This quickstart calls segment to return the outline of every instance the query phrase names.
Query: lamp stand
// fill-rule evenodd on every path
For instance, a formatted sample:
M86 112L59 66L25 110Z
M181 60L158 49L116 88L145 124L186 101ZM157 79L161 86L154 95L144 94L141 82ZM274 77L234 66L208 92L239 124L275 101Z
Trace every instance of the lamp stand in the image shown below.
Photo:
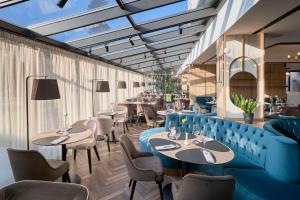
M45 78L48 76L36 75L30 75L26 77L26 86L25 84L26 89L25 94L26 92L26 126L27 130L26 128L27 132L27 150L31 149L28 147L30 146L29 143L30 143L29 139L30 141L29 136L29 108L28 93L28 82L30 78Z

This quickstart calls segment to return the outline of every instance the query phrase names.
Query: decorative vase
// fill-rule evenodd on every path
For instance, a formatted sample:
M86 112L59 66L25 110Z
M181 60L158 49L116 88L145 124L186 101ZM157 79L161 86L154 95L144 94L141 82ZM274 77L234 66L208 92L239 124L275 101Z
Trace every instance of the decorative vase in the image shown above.
M252 124L253 123L254 113L249 113L251 114L247 113L243 113L244 117L244 119L245 123L250 124Z
M188 132L185 133L185 138L184 145L189 145L188 136Z

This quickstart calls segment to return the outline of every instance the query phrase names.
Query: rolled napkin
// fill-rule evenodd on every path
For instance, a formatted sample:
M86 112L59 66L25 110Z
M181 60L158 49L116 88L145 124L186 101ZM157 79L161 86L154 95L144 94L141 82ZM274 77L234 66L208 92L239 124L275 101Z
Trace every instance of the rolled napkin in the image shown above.
M214 140L214 139L207 137L204 138L205 142L209 142Z
M157 146L154 148L159 151L162 150L168 150L172 149L177 148L180 146L178 145L171 144L167 145Z
M209 151L203 150L203 154L205 158L208 163L215 163L215 161L212 155Z

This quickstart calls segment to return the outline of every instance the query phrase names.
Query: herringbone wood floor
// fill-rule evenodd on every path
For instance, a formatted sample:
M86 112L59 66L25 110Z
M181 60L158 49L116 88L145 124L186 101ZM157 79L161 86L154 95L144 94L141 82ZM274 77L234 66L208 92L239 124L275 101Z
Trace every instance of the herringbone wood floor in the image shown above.
M93 199L98 200L129 200L130 190L128 186L129 180L126 167L124 164L122 155L120 149L119 143L115 144L111 142L111 153L108 152L106 142L102 141L97 143L97 147L102 160L98 161L93 150L92 153L92 164L93 172L91 175L88 170L88 163L86 151L78 151L76 161L74 161L70 153L67 158L70 163L70 174L78 174L81 178L81 183L86 186L87 186L91 193ZM134 196L134 200L153 200L160 199L157 185L153 182L138 182L136 188ZM138 139L141 132L147 128L145 124L135 125L132 126L128 123L129 130L127 133L138 148ZM116 128L116 137L121 134L123 134L122 125Z

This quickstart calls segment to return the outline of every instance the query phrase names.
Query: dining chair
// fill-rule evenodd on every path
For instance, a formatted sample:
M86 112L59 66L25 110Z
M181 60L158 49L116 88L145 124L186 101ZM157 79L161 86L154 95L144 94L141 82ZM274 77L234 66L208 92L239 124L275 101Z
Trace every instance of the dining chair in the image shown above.
M69 163L66 161L57 160L49 159L45 159L42 154L35 150L20 150L9 148L7 150L11 166L15 181L28 180L35 180L54 181L58 179L59 177L64 176L66 181L71 182L69 175Z
M35 200L39 199L46 200L51 200L55 199L64 200L88 200L90 195L88 190L85 186L77 184L66 183L50 182L46 181L28 180L23 180L25 181L20 181L6 186L0 189L0 200Z
M143 109L142 104L137 104L136 107L136 113L137 117L136 124L138 124L139 123L141 118L144 117L145 117Z
M96 141L101 141L106 140L107 144L108 151L110 152L110 134L113 134L113 120L111 118L95 117L96 118L92 118L96 121L97 126L96 133Z
M183 177L182 181L178 184L172 183L172 191L174 200L203 200L232 200L235 186L235 179L231 176L210 176L195 174L188 174Z
M116 114L114 116L114 124L119 123L121 123L123 127L123 131L124 135L126 131L125 129L125 125L128 132L128 129L129 131L127 123L128 119L128 108L126 106L122 105L118 105L116 108Z
M151 128L158 127L164 123L165 121L164 119L157 117L156 113L152 107L147 106L143 106L144 113L146 121L148 127L153 127Z
M74 160L76 160L77 150L87 150L88 161L89 167L89 172L92 173L91 153L91 149L93 148L96 154L98 160L100 160L100 157L97 148L96 144L97 130L96 132L97 126L96 121L92 119L88 120L82 120L78 121L71 126L74 127L84 127L90 130L92 134L91 135L90 137L81 141L73 143L66 145L67 149L72 149L74 153Z
M158 184L161 200L163 200L162 184L164 180L164 176L162 164L160 159L147 152L141 152L137 150L132 142L127 135L122 135L120 138L121 152L122 152L129 176L133 183L131 189L130 200L134 199L133 198L135 189L137 181L154 181Z

